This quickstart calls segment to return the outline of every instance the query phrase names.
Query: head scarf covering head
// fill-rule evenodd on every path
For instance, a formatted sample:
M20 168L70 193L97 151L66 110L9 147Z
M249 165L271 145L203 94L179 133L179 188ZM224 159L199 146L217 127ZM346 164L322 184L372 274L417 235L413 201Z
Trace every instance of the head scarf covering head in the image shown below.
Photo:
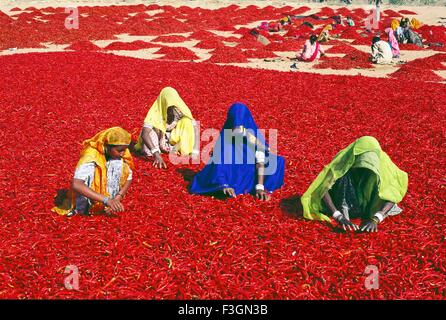
M164 87L161 91L158 97L149 110L144 121L144 124L149 124L163 132L166 132L167 122L167 109L171 106L175 106L183 115L185 117L191 120L194 120L190 110L179 95L177 91L173 88L169 87Z
M111 127L113 128L106 129L98 133L93 137L84 141L80 159L77 166L90 162L95 162L99 166L103 165L105 167L106 160L105 157L106 149L106 145L118 146L121 145L129 145L131 141L131 134L125 130L120 127ZM133 170L133 161L129 150L127 149L124 154L123 158Z
M323 170L312 183L301 199L305 218L313 220L317 220L330 221L330 218L324 213L325 207L323 203L323 197L328 190L330 190L337 180L342 177L352 168L363 168L368 169L374 172L378 179L373 179L377 184L379 201L389 201L395 203L399 203L406 194L408 185L408 177L407 173L401 170L394 164L386 153L381 148L379 143L374 137L368 136L363 136L338 153L332 161ZM375 208L377 204L368 204L367 208ZM370 202L374 199L368 199Z
M400 21L397 19L392 19L391 24L391 29L395 31L396 31L396 30L400 25Z
M93 137L84 141L82 146L85 148L94 148L99 150L100 146L107 145L129 145L131 141L131 134L122 128L120 127L111 127L113 128L106 129L98 133Z
M411 22L411 26L414 30L419 29L422 25L422 24L418 19L414 18L412 18Z
M410 23L412 24L412 28L415 29L415 30L420 28L423 24L416 18L412 18L411 22Z
M250 111L246 105L239 102L237 102L232 105L228 111L226 120L224 124L222 133L224 129L232 129L237 127L241 127L246 130L248 130L253 135L267 148L269 148L262 133L260 132L258 127L254 120L252 115Z
M263 135L256 124L248 107L242 103L238 102L232 105L228 111L227 118L221 131L218 139L214 146L213 155L206 166L198 173L195 176L190 188L190 192L200 194L216 192L225 188L233 188L236 194L252 193L255 190L256 178L255 152L260 149L265 152L269 161L265 166L265 173L269 167L276 169L270 174L265 174L264 186L266 190L273 191L283 186L284 170L285 166L283 158L279 156L268 152L268 146ZM240 129L244 134L243 139L238 140L231 135L233 129Z
M194 119L189 108L184 102L175 89L170 87L165 87L161 92L149 110L144 121L144 124L148 124L160 130L165 133L167 129L167 111L169 107L173 106L177 108L177 110L181 112L183 116L178 122L176 126L171 133L170 143L176 146L176 150L182 155L188 155L192 153L195 141L195 134L193 124ZM142 139L140 137L136 146L135 144L135 150L140 150L142 147Z

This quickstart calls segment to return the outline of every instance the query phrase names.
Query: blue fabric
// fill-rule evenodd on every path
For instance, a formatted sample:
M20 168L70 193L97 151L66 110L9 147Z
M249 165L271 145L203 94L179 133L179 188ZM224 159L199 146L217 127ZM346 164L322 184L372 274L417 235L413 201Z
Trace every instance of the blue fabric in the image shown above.
M256 148L247 141L246 137L240 138L233 138L227 134L235 127L242 126L253 135L264 145L264 150L266 158L265 168L264 185L266 190L271 192L280 188L283 184L285 166L285 162L283 157L268 152L269 147L254 121L250 111L247 106L241 103L234 103L230 108L228 112L227 119L213 150L213 154L208 163L200 172L196 174L190 187L190 192L200 194L216 192L228 187L234 189L236 194L254 193L257 180L255 157Z

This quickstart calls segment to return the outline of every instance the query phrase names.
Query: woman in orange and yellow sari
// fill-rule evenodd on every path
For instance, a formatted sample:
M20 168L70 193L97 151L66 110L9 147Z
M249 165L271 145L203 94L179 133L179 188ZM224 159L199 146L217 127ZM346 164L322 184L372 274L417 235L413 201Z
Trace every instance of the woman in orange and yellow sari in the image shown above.
M72 183L70 193L69 191L64 199L59 199L52 211L62 215L72 216L78 214L83 214L85 215L103 213L110 214L124 211L124 207L121 203L130 186L132 179L133 160L127 146L131 143L131 134L119 127L113 127L100 132L90 139L84 140L80 158L77 165Z

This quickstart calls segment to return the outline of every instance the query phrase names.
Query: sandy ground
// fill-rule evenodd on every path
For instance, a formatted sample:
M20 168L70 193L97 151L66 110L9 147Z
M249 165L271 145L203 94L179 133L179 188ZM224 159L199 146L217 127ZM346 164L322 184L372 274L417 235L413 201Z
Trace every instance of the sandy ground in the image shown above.
M18 13L9 11L16 6L23 9L30 7L42 8L49 7L98 6L142 4L147 5L153 3L161 5L171 5L177 7L184 5L191 7L216 8L227 6L234 3L242 7L253 4L262 7L269 5L280 7L287 5L298 7L305 5L313 9L305 14L317 13L321 7L328 6L323 3L307 3L303 1L253 1L249 0L227 1L214 0L210 1L168 1L114 0L73 0L69 1L61 0L42 1L34 0L3 0L0 4L0 10L8 14ZM290 69L292 62L287 59L296 57L296 52L275 52L280 58L267 61L260 59L250 59L250 63L231 64L244 67L268 69L281 71L302 72L310 72L322 74L357 75L376 77L384 77L398 70L399 64L392 65L376 66L372 69L365 70L361 69L340 70L324 69L312 69L314 63L298 63L298 69ZM440 25L446 22L443 18L446 17L446 7L422 6L393 6L383 5L381 10L392 9L396 11L406 9L417 13L417 18L425 23L433 25ZM38 49L18 49L12 48L8 50L0 51L0 55L18 54L32 52L52 52L63 51L67 45L56 45L49 43L45 43L46 48ZM163 56L154 54L159 48L152 48L136 51L107 51L114 54L144 59L155 59ZM199 41L188 41L181 43L159 43L164 46L180 46L188 48L201 58L198 62L206 60L210 57L209 50L192 47ZM126 34L116 35L120 40L100 41L93 42L100 47L104 47L113 42L118 41L129 42L137 40L150 41L156 37L150 36L130 36ZM408 61L429 56L438 52L430 50L421 51L401 51L401 61ZM363 4L349 6L350 9L358 8L373 9L373 5ZM232 36L241 37L228 32L210 31L222 36ZM365 52L369 52L369 46L355 46L356 48ZM446 72L442 71L435 72L446 79ZM257 21L245 26L254 27L261 23ZM160 11L146 11L150 15L154 15ZM329 5L335 9L341 7L340 5ZM329 49L330 45L325 45L323 49ZM334 54L326 54L333 57L340 55ZM179 35L189 36L188 32ZM236 44L230 43L225 43L230 46Z

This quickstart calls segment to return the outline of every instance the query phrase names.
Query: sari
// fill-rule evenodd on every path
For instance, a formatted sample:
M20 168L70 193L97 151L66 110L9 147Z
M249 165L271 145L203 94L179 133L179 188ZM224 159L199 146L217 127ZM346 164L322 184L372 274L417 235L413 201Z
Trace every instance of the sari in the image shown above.
M317 39L318 42L324 42L329 40L329 31L333 30L333 28L331 24L329 24L325 26L319 35Z
M320 45L318 41L317 41L312 45L310 41L311 40L307 40L305 44L300 57L302 61L308 62L312 62L319 58L320 57L320 53L323 52ZM310 51L313 50L312 52Z
M400 51L398 41L395 36L395 35L394 31L390 28L388 28L384 31L388 34L389 40L390 41L388 41L391 48L393 57L399 57L400 55Z
M233 188L236 194L254 193L257 178L256 173L255 154L259 151L264 152L266 157L265 166L264 184L265 190L271 192L280 188L283 184L285 165L284 158L269 152L269 147L264 137L257 126L247 106L239 102L233 104L228 111L227 118L213 149L213 154L204 168L196 174L191 184L190 189L190 193L201 194L212 193L223 190L225 188ZM243 135L242 139L235 138L235 143L232 128L241 128L244 133L249 132Z
M319 174L302 197L301 200L303 207L303 214L306 219L314 220L318 220L330 222L330 218L326 215L327 209L324 203L323 198L326 192L332 188L338 180L348 173L351 168L360 168L367 169L374 174L369 175L370 179L365 179L362 183L362 187L363 195L358 198L359 206L365 210L364 215L371 216L382 206L385 201L392 202L396 204L400 202L406 194L408 186L408 177L407 173L401 170L394 164L390 158L381 148L378 141L373 137L367 136L363 136L338 153L330 163Z
M420 35L411 29L411 28L408 27L403 30L403 31L405 39L407 39L407 43L412 44L414 44L421 48L423 47L422 39L421 39Z
M189 155L192 153L195 141L195 135L193 123L194 119L190 110L179 95L177 91L170 87L165 87L161 92L149 110L144 121L144 125L150 125L165 134L167 130L167 110L169 106L174 106L181 112L183 116L176 126L171 132L171 138L169 141L172 145L176 145L176 150L182 155ZM141 151L143 143L141 136L140 135L134 149L139 152Z
M87 163L94 163L94 178L90 188L96 192L106 196L110 196L107 190L107 170L106 145L129 145L131 141L131 134L119 127L113 127L100 132L90 139L85 140L76 169ZM51 210L61 215L66 215L75 208L75 193L70 190L64 199L60 200L59 203ZM130 172L129 168L134 169L133 160L130 152L127 148L122 159L128 165L123 165L120 181L120 187L122 188L126 182ZM94 202L89 209L89 213L96 213L104 211L104 205L99 202Z

